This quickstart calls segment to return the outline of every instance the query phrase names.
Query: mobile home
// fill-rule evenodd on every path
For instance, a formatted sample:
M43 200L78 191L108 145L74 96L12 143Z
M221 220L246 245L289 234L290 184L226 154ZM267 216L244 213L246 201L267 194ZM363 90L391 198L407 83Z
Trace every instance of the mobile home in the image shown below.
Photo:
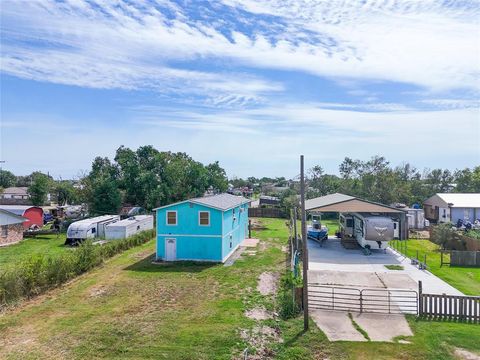
M96 217L85 219L78 221L74 222L68 227L67 232L67 238L65 242L66 245L75 245L87 239L101 238L105 238L105 234L106 226L112 223L120 220L120 215L104 215Z
M126 219L109 224L106 226L105 237L107 239L123 239L131 236L142 231L149 230L153 229L153 215L137 215Z

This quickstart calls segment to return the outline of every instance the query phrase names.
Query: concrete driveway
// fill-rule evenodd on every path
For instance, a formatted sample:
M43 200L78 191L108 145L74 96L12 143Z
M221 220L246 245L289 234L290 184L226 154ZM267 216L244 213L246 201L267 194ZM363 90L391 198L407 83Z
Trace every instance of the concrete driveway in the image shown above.
M391 305L396 306L396 312L409 312L410 308L397 297L398 302L392 301L390 296L405 296L407 292L391 290L400 289L418 291L418 281L422 281L424 293L436 294L463 295L462 293L426 270L420 270L411 264L409 259L389 248L384 251L373 251L371 255L366 256L360 249L348 250L342 247L340 240L331 237L320 246L317 242L309 240L309 283L332 286L336 288L346 288L337 300L344 301L344 309L357 309L356 300L352 300L346 293L360 291L365 295L370 292L381 294L383 289L389 289L388 295L389 311ZM361 313L351 311L351 319L347 311L334 311L329 306L329 300L324 300L319 304L318 298L322 296L317 292L320 287L312 286L309 291L312 304L311 316L317 325L331 341L365 341L366 339L356 328L361 327L372 341L391 341L399 336L412 336L411 330L403 314ZM401 265L404 270L389 270L384 265ZM386 299L381 300L377 297L377 301L385 301ZM365 289L379 289L377 290L363 290Z
M367 256L359 249L350 250L344 249L338 239L331 237L321 246L315 241L309 240L309 282L332 285L365 288L378 288L401 289L418 290L418 282L422 280L423 292L433 294L462 295L462 293L428 271L419 269L411 264L409 259L389 248L384 251L373 251L371 255ZM384 265L402 265L404 270L389 270Z

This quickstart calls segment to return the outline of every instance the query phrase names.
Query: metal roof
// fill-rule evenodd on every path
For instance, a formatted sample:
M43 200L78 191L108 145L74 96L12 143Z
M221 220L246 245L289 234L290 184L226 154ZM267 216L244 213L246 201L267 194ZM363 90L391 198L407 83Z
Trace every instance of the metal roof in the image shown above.
M25 211L31 208L37 208L41 209L41 207L34 206L28 205L0 205L0 209L2 209L21 216L25 213Z
M18 223L22 223L29 219L27 219L12 212L7 210L3 209L0 208L0 213L2 213L10 217L15 220L13 222L9 222L5 224L2 223L2 225L13 224Z
M350 200L355 199L354 197L347 195L339 193L333 193L335 194L331 194L324 196L311 199L305 201L305 206L306 210L310 210L316 208L322 207L324 206L342 202Z
M401 209L359 198L339 193L335 193L324 196L308 200L306 200L305 205L306 211L315 212L313 211L324 212L367 212L390 213L405 213L405 211Z
M224 211L228 210L237 206L251 202L252 201L241 196L232 195L227 193L215 195L191 199L179 202L154 209L155 210L165 208L182 203L187 202L195 203L201 205L213 208Z
M152 219L153 221L153 215L137 215L129 218L114 222L106 226L110 227L121 226L126 226L128 225L137 223L142 221L146 219Z
M2 193L4 194L21 195L28 195L28 187L6 187L8 188L4 188Z
M480 193L438 193L435 195L448 204L454 204L449 207L456 208L480 208ZM427 199L426 203L429 200Z

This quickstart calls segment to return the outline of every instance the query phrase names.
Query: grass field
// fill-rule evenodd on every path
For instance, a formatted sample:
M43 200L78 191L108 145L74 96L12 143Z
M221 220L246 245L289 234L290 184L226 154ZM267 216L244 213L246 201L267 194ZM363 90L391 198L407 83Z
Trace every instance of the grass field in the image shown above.
M480 268L468 267L451 267L447 265L441 266L439 246L427 240L407 240L407 257L416 258L418 250L419 258L422 262L425 254L427 257L427 264L430 272L441 278L454 287L468 295L480 295ZM397 248L403 252L405 252L401 246ZM448 260L448 256L444 257Z
M23 259L31 257L33 255L55 255L71 249L69 246L63 246L66 236L65 234L60 234L59 236L55 235L44 235L33 238L26 238L20 242L12 245L0 247L0 267L7 266L11 264L14 264Z
M262 240L254 255L244 255L229 268L219 264L197 264L191 263L156 265L151 264L154 245L152 241L113 258L100 267L78 278L69 284L30 301L17 308L0 315L0 358L19 359L67 358L72 359L106 358L113 359L237 359L243 349L248 346L251 353L263 347L264 354L279 359L451 359L454 345L480 352L480 326L463 324L409 320L415 336L408 339L411 344L329 342L323 333L311 322L311 330L304 335L302 317L285 321L277 319L253 320L245 317L245 311L260 306L270 310L275 308L275 298L261 295L256 288L259 275L265 271L281 273L285 268L285 254L281 249L287 242L287 230L283 219L261 219L264 228L253 233ZM256 343L249 345L248 334L253 332ZM262 336L265 326L274 331L268 336Z

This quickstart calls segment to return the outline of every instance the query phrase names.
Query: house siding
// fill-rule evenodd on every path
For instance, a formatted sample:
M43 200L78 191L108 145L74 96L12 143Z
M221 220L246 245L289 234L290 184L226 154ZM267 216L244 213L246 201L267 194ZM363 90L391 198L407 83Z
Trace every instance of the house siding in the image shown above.
M248 223L248 205L244 204L233 209L228 210L223 213L223 221L222 246L222 257L223 261L235 250L246 237L246 227ZM240 209L244 209L241 212Z
M248 205L246 204L224 211L191 202L183 202L164 208L158 209L156 214L157 218L157 244L156 248L157 252L156 256L157 260L165 260L165 240L169 238L176 238L176 260L192 260L222 262L238 247L245 237L247 231L246 227L248 223ZM210 225L206 226L199 225L199 211L208 211L210 214ZM177 215L177 225L167 225L166 220L168 211L176 211Z
M177 260L221 261L222 211L197 204L188 202L176 204L169 207L157 210L157 259L162 261L165 257L165 238L176 238L176 256ZM210 212L210 225L206 226L199 225L199 211L206 211ZM167 211L177 211L177 225L167 225L166 222Z
M480 208L452 208L451 211L451 222L456 223L459 219L463 220L467 220L473 223L476 219L480 218Z
M16 243L22 240L23 240L23 233L24 229L22 223L17 223L19 224L14 224L4 225L0 226L0 228L5 227L7 227L7 236L3 236L3 232L1 231L4 229L0 229L0 246L8 245Z

